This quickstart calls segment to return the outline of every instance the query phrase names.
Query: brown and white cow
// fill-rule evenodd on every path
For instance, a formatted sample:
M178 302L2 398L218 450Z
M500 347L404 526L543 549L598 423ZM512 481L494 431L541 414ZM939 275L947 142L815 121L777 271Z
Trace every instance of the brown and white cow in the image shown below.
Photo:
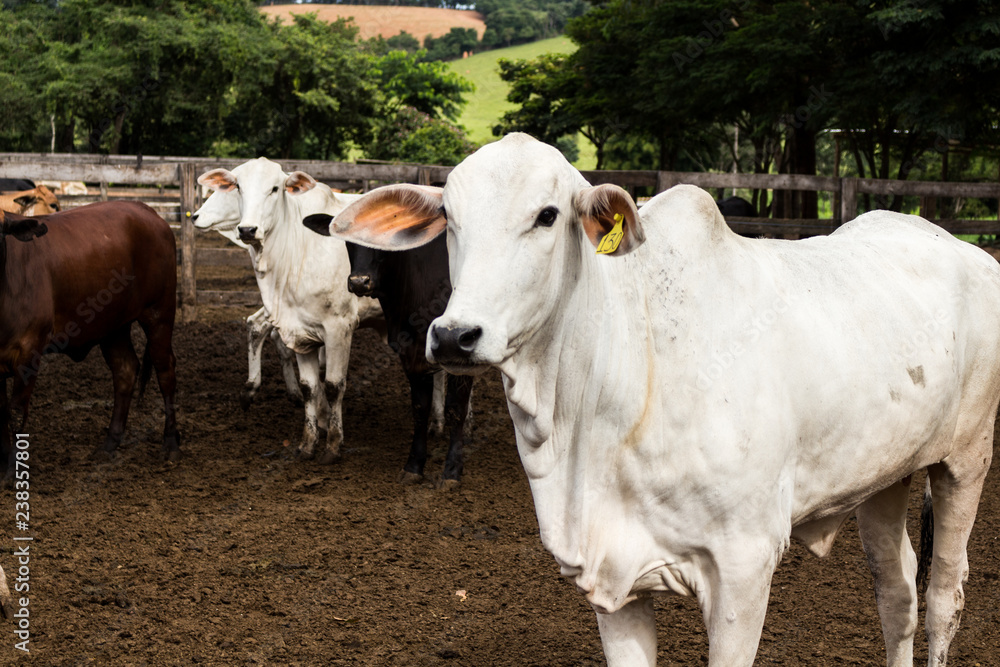
M100 451L113 452L121 441L137 375L141 391L155 367L165 406L163 453L171 460L179 458L179 440L175 416L175 360L171 345L176 303L176 255L174 235L168 224L144 203L103 202L32 219L7 213L0 225L0 376L4 390L0 395L0 442L9 454L7 479L12 475L13 449L12 432L24 432L30 399L43 354L63 353L80 362L94 346L99 346L112 372L115 401L108 434ZM131 323L138 322L146 334L147 342L141 368L131 340ZM6 390L8 378L14 382L9 405Z
M0 195L0 210L7 212L25 216L34 216L45 215L60 211L60 205L55 195L44 185L40 185L32 189Z

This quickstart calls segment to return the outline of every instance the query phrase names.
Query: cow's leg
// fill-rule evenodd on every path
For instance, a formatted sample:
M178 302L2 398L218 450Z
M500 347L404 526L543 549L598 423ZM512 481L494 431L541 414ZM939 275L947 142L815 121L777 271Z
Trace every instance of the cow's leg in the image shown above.
M5 487L9 486L13 479L14 468L12 464L15 441L13 426L10 414L10 404L8 396L8 380L0 377L0 458L6 467L4 477Z
M341 459L341 448L344 440L342 410L347 378L351 345L355 323L346 317L326 324L325 344L320 351L320 363L325 366L325 374L326 388L330 395L327 425L327 448L318 462L325 464L332 463Z
M431 415L428 432L429 437L435 437L446 433L445 426L445 409L447 381L447 374L443 372L439 372L434 375L434 385L432 403Z
M446 489L454 488L459 484L464 464L464 452L466 421L470 411L470 403L474 376L463 376L447 375L446 418L450 435L450 442L441 481L441 488Z
M928 468L933 504L934 524L933 551L929 584L926 594L926 613L925 624L928 637L928 667L941 667L946 664L949 646L958 628L964 603L963 585L968 575L967 544L975 518L983 483L992 457L993 429L992 413L979 433L967 446L959 448L943 461Z
M326 388L330 395L329 406L329 419L327 441L327 449L320 459L320 463L332 463L341 459L341 448L344 438L342 412L343 400L346 389L347 374L349 364L351 343L353 335L353 322L344 321L337 326L328 326L325 349L325 370Z
M111 333L101 341L100 346L104 358L112 374L114 397L114 405L107 435L103 444L98 453L110 454L116 450L122 440L139 368L139 361L131 341L131 325L126 325Z
M427 457L427 433L432 401L434 379L432 373L406 372L410 385L412 414L413 418L413 433L409 455L401 476L400 481L404 483L416 483L423 479L423 472Z
M171 309L169 318L158 318L144 326L147 342L146 353L149 357L157 376L157 381L163 398L165 419L163 435L162 455L166 461L175 462L180 459L180 436L177 428L176 415L176 359L172 349L173 319L173 310Z
M698 595L709 637L709 667L750 667L754 662L765 617L772 575L781 555L781 549L759 535L740 534L735 530L724 548L712 553L712 565L704 573ZM750 517L745 520L750 525L760 527L766 526L766 520Z
M320 418L328 414L328 407L326 403L326 396L321 383L318 350L313 350L304 354L296 354L296 358L299 372L299 381L302 391L305 407L305 421L302 439L297 452L299 458L305 460L313 459L315 453L315 447L321 436L325 437L320 424Z
M295 366L295 353L286 346L281 339L279 332L272 327L270 334L271 340L278 354L282 369L283 378L285 383L287 399L293 404L300 407L304 404L302 392L296 375ZM322 352L321 350L320 363L322 366Z
M247 336L248 366L248 378L240 397L240 406L243 411L248 411L253 400L261 385L261 363L263 344L274 327L269 323L267 310L262 308L246 318Z
M860 536L875 582L875 591L887 652L888 667L911 667L913 663L913 641L918 622L917 600L915 579L916 559L906 529L909 483L909 479L899 482L873 496L858 508L857 515Z
M16 449L15 445L17 433L27 433L27 423L31 396L37 376L31 374L24 380L15 374L12 384L11 400L5 413L10 416L6 430L8 432L7 469L2 485L9 488L13 486L16 464ZM6 389L6 382L3 387Z
M597 614L598 625L603 649L608 667L653 667L656 663L657 638L653 602L652 598L640 598L628 604L612 614Z

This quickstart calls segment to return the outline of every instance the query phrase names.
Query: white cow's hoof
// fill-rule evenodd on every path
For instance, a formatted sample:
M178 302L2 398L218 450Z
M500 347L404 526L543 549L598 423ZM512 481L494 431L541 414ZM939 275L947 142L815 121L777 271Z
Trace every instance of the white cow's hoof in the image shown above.
M326 450L316 461L321 465L329 465L341 461L342 457L341 453L338 448L338 451Z

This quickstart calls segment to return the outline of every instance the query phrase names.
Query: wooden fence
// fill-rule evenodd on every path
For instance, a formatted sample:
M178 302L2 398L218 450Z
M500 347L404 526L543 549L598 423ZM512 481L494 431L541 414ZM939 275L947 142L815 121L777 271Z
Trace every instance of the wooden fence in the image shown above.
M34 180L79 181L99 186L101 194L61 198L69 207L100 199L137 198L152 204L179 234L180 292L181 317L187 322L195 318L198 305L260 305L258 291L213 291L196 289L196 266L250 266L247 252L241 249L196 248L196 231L189 216L202 204L197 177L211 168L234 168L246 160L172 157L105 156L70 154L0 154L0 178L30 178ZM727 222L739 233L796 237L830 233L843 222L856 218L858 197L864 194L921 196L921 214L953 233L974 234L1000 234L1000 220L939 220L935 215L937 197L1000 198L1000 183L953 183L885 180L794 175L607 170L581 172L591 184L614 183L635 194L637 187L659 192L682 182L705 188L819 191L831 192L835 203L833 219L783 220L727 217ZM308 173L318 180L338 189L363 191L388 183L440 184L446 180L450 167L415 165L363 164L291 160L280 162L286 171L300 170Z

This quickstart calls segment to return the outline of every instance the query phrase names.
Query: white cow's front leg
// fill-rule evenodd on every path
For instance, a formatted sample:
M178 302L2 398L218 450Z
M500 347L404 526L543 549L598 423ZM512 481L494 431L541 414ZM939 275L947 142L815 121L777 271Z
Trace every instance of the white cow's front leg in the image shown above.
M267 309L261 308L247 318L246 323L247 330L248 376L244 389L240 396L240 405L243 411L248 411L253 399L261 385L261 359L263 343L274 327L269 323Z
M288 348L283 342L278 331L272 327L270 335L272 341L278 354L282 368L282 372L286 388L286 394L290 402L297 406L301 406L304 400L295 371L295 353ZM320 362L322 365L322 358Z
M304 354L296 354L299 373L299 378L305 404L305 422L302 440L298 450L299 458L307 460L313 458L316 444L323 434L319 423L320 417L327 412L326 396L321 383L318 351L314 351Z
M716 553L713 572L705 578L699 598L709 637L709 667L749 667L753 665L759 643L765 617L772 575L781 553L758 540L748 539L743 540L735 539L723 553Z
M344 439L342 413L343 398L346 388L346 382L353 331L352 322L346 321L328 329L325 351L325 372L326 388L329 394L329 406L327 426L327 449L319 458L319 462L325 464L335 462L341 458L341 448Z
M608 667L653 667L656 663L657 638L653 602L652 598L641 598L628 604L612 614L597 614L598 623L602 644Z
M913 667L913 642L918 623L918 608L915 578L917 563L906 529L909 484L908 480L893 485L875 495L860 506L856 512L860 536L875 582L875 591L887 652L887 666L892 667Z

